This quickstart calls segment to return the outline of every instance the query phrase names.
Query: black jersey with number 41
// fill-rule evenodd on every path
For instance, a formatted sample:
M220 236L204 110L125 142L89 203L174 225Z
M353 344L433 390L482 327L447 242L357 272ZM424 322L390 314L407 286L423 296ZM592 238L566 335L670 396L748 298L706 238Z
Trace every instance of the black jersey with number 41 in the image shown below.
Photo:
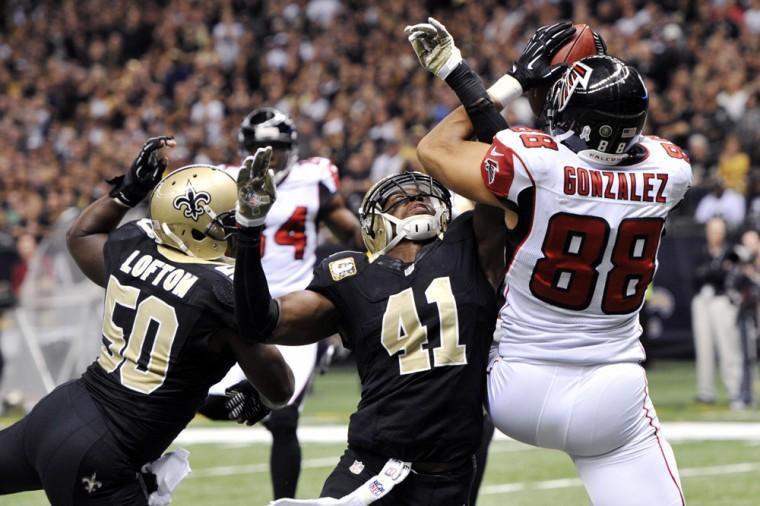
M191 419L205 398L209 387L221 379L235 361L230 352L214 351L210 343L214 335L224 329L236 329L233 309L232 266L195 259L155 243L149 223L145 220L126 224L110 234L104 250L108 278L105 301L101 353L81 378L93 397L104 411L110 428L124 445L124 449L140 464L157 458Z
M382 255L370 262L365 255L355 252L344 252L329 257L318 266L309 289L324 295L334 303L339 313L339 329L345 345L354 352L361 381L361 398L356 412L350 418L348 444L406 461L451 462L473 454L481 439L482 405L488 352L496 317L495 294L480 265L470 212L452 221L444 237L426 246L413 263L404 263L393 257Z

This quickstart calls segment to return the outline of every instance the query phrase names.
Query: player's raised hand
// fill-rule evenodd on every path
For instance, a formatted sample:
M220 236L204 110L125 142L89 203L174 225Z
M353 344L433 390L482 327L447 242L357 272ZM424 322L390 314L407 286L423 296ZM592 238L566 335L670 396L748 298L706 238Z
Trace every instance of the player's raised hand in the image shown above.
M538 29L530 39L519 59L515 63L510 73L521 85L524 92L551 82L557 78L563 71L565 66L561 64L551 66L551 58L576 32L571 22L560 22L552 25L547 25Z
M126 173L107 181L114 186L109 195L127 207L133 207L145 198L155 187L161 179L168 165L168 158L162 149L166 147L172 148L177 144L172 136L161 136L148 139Z
M451 71L462 61L461 52L456 46L453 38L444 25L430 16L427 23L421 23L406 27L405 32L420 62L421 66L440 78L445 80Z
M272 148L268 146L263 148L258 148L256 152L251 156L246 157L237 178L238 198L236 209L236 222L243 227L258 227L264 224L266 216L276 199L276 187L274 181L274 172L269 167L272 155Z

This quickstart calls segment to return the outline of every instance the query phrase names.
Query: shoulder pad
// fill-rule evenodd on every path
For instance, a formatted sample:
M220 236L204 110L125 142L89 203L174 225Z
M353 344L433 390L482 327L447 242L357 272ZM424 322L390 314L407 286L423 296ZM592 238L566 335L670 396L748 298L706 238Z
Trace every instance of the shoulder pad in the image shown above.
M339 180L338 169L329 159L322 157L313 157L306 159L300 160L294 168L298 175L298 179L312 180L317 181L325 185L331 192L335 192L339 186Z
M144 238L146 236L152 240L155 240L155 234L153 231L150 220L148 218L129 222L118 227L109 234L109 242L114 242Z

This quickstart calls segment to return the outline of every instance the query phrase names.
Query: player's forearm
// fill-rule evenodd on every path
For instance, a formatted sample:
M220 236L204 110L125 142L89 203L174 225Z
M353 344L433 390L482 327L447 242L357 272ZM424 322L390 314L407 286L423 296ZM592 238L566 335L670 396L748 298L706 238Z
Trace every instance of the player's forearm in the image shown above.
M307 289L287 294L277 300L280 306L280 319L268 342L274 344L292 346L296 346L315 343L338 332L336 307L327 297L312 290Z
M86 208L68 229L66 239L68 248L73 258L84 274L90 279L101 286L105 286L105 263L103 255L103 248L108 238L108 234L116 228L127 212L129 208L117 203L111 196L103 196Z
M129 208L120 204L113 198L107 195L100 198L88 206L73 223L70 227L67 233L67 241L76 240L79 238L99 234L108 234L116 228L127 212Z
M241 232L237 249L234 281L235 303L235 315L242 339L260 343L267 341L277 324L279 317L279 306L271 297L267 281L261 264L260 249L260 242L261 228Z
M445 183L447 176L445 168L449 165L448 161L457 153L462 144L472 137L473 132L472 125L462 105L450 113L421 139L417 147L417 156L426 172Z
M449 75L445 81L457 95L471 121L476 138L482 142L491 143L495 134L509 127L505 119L500 113L501 103L498 109L494 104L480 77L470 68L466 62L462 61Z

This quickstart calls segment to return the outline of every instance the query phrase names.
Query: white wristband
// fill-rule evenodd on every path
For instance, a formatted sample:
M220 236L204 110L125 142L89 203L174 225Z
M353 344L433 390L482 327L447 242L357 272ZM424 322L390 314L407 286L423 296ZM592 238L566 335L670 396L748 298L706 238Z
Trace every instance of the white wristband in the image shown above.
M445 80L448 76L459 64L462 60L461 52L458 48L454 47L452 53L436 74L441 80Z
M243 227L259 227L265 224L266 216L259 218L248 218L243 215L238 211L236 211L236 222Z
M508 74L506 74L500 78L487 90L490 96L504 108L510 103L519 97L524 93L521 85L514 77Z

